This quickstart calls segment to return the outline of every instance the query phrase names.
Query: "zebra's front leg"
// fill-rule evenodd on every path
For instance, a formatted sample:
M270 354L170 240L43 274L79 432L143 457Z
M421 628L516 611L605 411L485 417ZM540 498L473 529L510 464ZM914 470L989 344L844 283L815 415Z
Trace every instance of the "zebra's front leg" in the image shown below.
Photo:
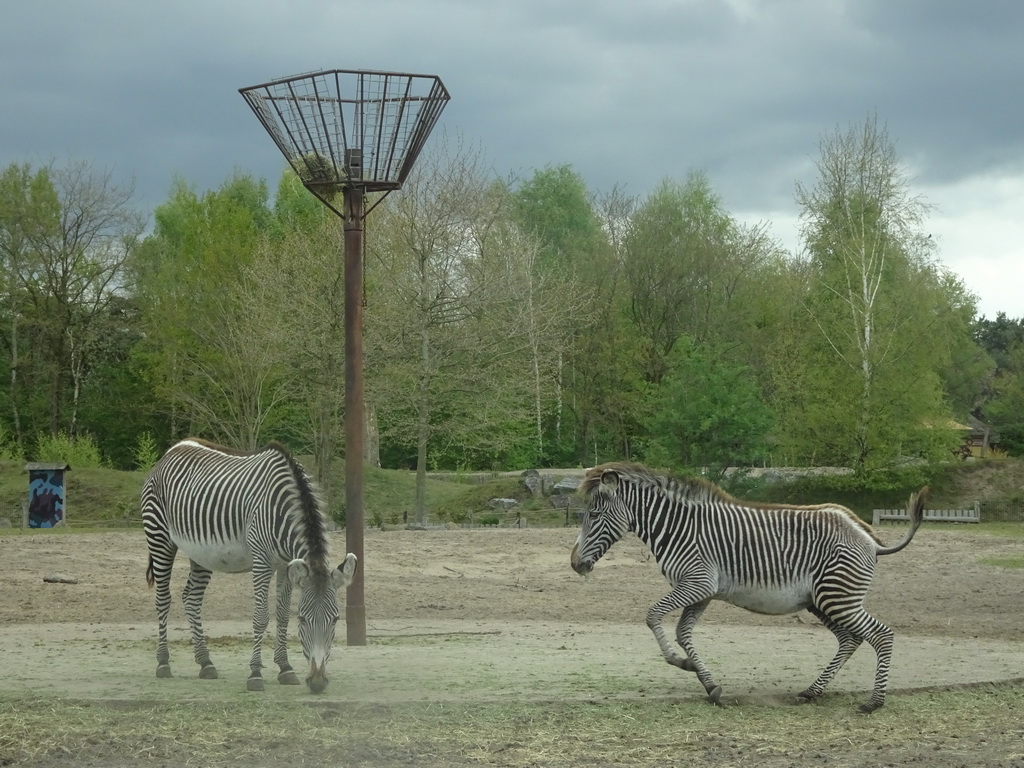
M262 668L262 643L269 621L268 598L270 581L273 575L272 569L264 563L254 562L252 570L254 599L253 628L253 651L250 663L250 674L246 686L248 691L263 691L265 687L261 672Z
M690 635L692 628L710 601L710 597L703 597L697 600L691 600L694 590L691 584L688 588L678 588L654 605L648 612L646 622L657 640L666 662L683 670L695 672L703 685L711 701L717 705L721 695L721 688L714 683L706 667L694 651ZM677 641L686 653L686 657L679 656L666 633L662 623L664 616L681 606L685 606L677 628Z
M685 607L676 626L676 642L686 651L689 670L695 672L698 678L704 687L710 701L717 706L721 706L720 700L722 693L722 688L714 683L709 670L696 652L692 640L692 632L697 622L709 604L710 599Z
M275 649L274 660L279 667L278 682L285 685L300 685L300 680L289 663L287 646L288 640L288 628L290 616L291 582L286 568L281 568L276 575L277 595L276 616L277 644Z
M188 579L182 595L183 602L190 627L195 661L200 667L199 677L203 679L214 679L218 678L218 673L210 658L204 633L202 628L201 611L205 590L212 576L211 571L190 560L190 570Z

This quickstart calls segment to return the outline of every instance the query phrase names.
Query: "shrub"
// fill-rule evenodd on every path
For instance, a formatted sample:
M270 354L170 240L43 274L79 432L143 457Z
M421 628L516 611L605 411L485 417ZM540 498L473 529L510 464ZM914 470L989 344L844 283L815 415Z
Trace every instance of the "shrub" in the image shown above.
M104 464L98 447L92 435L84 435L73 437L62 431L54 435L41 434L37 437L36 446L36 460L40 462L65 463L74 468L102 468Z
M135 468L139 471L148 473L159 459L160 455L155 440L150 432L146 431L139 436L134 452L134 456Z
M0 460L20 461L23 460L22 452L6 425L0 422Z

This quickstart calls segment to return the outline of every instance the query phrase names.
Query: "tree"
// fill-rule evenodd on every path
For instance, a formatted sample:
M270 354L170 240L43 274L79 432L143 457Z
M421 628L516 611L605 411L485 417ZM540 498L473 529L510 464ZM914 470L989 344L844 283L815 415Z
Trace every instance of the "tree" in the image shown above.
M196 433L227 442L239 448L254 447L262 440L268 419L280 395L280 383L268 379L277 368L267 356L271 351L246 324L273 322L273 318L254 318L252 313L262 311L246 291L239 291L243 274L264 241L276 231L276 222L268 206L267 183L237 173L216 190L200 196L182 181L176 181L168 201L156 209L154 234L147 238L133 263L137 292L143 313L147 349L158 390L170 405L172 437ZM262 290L273 293L273 283Z
M694 172L683 185L666 180L643 202L632 217L623 241L624 271L630 293L629 315L646 344L645 380L656 384L667 373L667 360L678 340L686 335L699 345L714 341L728 329L733 331L744 324L744 308L732 300L745 279L750 279L772 246L761 227L746 228L740 226L726 213L704 174Z
M986 398L975 411L1000 435L999 447L1014 455L1024 455L1024 385L1024 318L1016 319L1011 318L999 311L995 319L979 318L974 329L974 339L993 360L986 382Z
M690 339L683 339L676 345L668 361L669 372L649 392L643 421L649 436L644 454L650 464L678 468L721 468L756 464L764 459L772 418L761 391L747 368L716 355L706 347L697 347Z
M796 295L812 330L789 363L792 371L805 371L794 398L791 393L789 421L833 443L827 457L861 471L909 450L941 451L956 435L941 426L949 421L938 370L948 358L946 343L958 322L952 307L958 300L945 289L942 271L931 262L932 242L920 229L929 206L910 193L906 173L884 128L872 117L863 124L823 139L818 164L819 180L813 188L797 187L797 199L802 207L803 235L808 260L802 290Z
M369 222L368 307L366 318L366 350L367 390L374 405L382 437L413 447L417 474L415 512L417 523L426 520L425 489L429 447L465 463L500 457L529 439L529 379L521 375L522 339L507 324L510 288L489 253L505 218L507 198L495 186L480 152L443 140L421 159L401 192L378 207Z
M291 226L284 226L284 235L270 239L260 247L252 263L244 269L242 285L247 297L243 303L259 314L250 324L250 332L275 355L281 394L277 406L285 405L292 414L289 438L313 454L316 479L327 497L331 499L332 461L342 443L344 414L344 327L343 232L340 220L333 213L328 216L311 216ZM328 209L302 188L303 193L323 209ZM275 210L282 211L279 198Z
M72 438L77 434L81 394L105 347L104 324L113 304L123 295L127 262L142 235L145 219L131 207L132 186L117 186L110 171L99 171L83 161L62 166L51 163L33 174L28 166L10 166L2 177L0 227L11 316L8 342L12 360L12 390L17 391L17 376L28 351L38 387L46 393L49 414L47 430L51 435L65 429Z
M602 247L596 247L579 270L578 279L587 302L574 324L564 378L566 391L565 403L573 428L572 452L562 451L574 464L595 465L605 460L633 456L633 438L637 433L644 382L642 375L645 347L636 327L628 318L629 289L624 272L624 241L637 201L617 187L595 199L595 213L606 236Z
M536 268L541 271L562 273L579 269L604 242L599 220L590 201L584 179L569 165L560 165L537 171L511 194L511 216L522 231L536 238L540 246L536 261Z
M542 464L562 458L575 458L578 453L578 423L566 424L566 418L574 414L575 385L586 381L572 368L587 332L585 327L593 318L593 289L585 286L592 276L589 271L608 253L608 242L583 178L567 164L539 170L511 192L511 217L518 230L536 243L536 247L528 246L524 252L536 251L529 259L529 274L520 272L515 284L530 289L532 302L546 302L550 308L561 306L559 332L545 349L534 347L534 366L536 374L544 364L553 365L553 387L534 403L539 423L537 463Z
M989 424L999 434L999 447L1014 456L1024 456L1024 341L1017 341L1006 349L1003 358L1003 364L994 378L992 387L993 393L991 400L984 407L984 415Z
M14 431L14 440L20 451L24 452L24 440L21 411L19 406L21 382L19 378L21 348L24 344L20 334L29 297L22 282L35 262L33 244L56 232L59 226L60 206L47 167L34 172L28 164L10 164L0 176L0 254L6 317L4 341L9 359L9 405Z

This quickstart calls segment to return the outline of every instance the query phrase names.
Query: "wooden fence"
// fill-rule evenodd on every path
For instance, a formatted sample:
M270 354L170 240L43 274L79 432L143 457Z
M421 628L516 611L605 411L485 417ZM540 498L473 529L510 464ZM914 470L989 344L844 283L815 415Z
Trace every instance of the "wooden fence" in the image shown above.
M927 521L969 523L981 523L980 503L976 500L972 509L925 509L923 519ZM875 527L884 521L899 522L910 522L906 509L874 509L872 523Z

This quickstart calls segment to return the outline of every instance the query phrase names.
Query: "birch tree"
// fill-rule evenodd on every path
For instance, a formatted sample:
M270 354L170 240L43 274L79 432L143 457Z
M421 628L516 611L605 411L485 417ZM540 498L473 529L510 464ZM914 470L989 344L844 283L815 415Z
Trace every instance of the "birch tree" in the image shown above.
M822 361L830 359L836 370L818 380L825 396L836 407L849 409L850 417L835 423L849 425L848 463L862 471L873 453L888 453L898 434L919 433L923 425L937 426L944 414L937 366L943 362L940 340L948 330L942 324L954 317L943 283L943 273L932 261L934 245L922 228L930 206L911 192L906 168L902 165L884 127L872 116L861 125L827 136L821 143L817 183L810 189L799 184L796 197L802 208L802 231L808 263L808 290L799 300L818 338L823 342ZM905 406L902 417L894 406L897 402Z

